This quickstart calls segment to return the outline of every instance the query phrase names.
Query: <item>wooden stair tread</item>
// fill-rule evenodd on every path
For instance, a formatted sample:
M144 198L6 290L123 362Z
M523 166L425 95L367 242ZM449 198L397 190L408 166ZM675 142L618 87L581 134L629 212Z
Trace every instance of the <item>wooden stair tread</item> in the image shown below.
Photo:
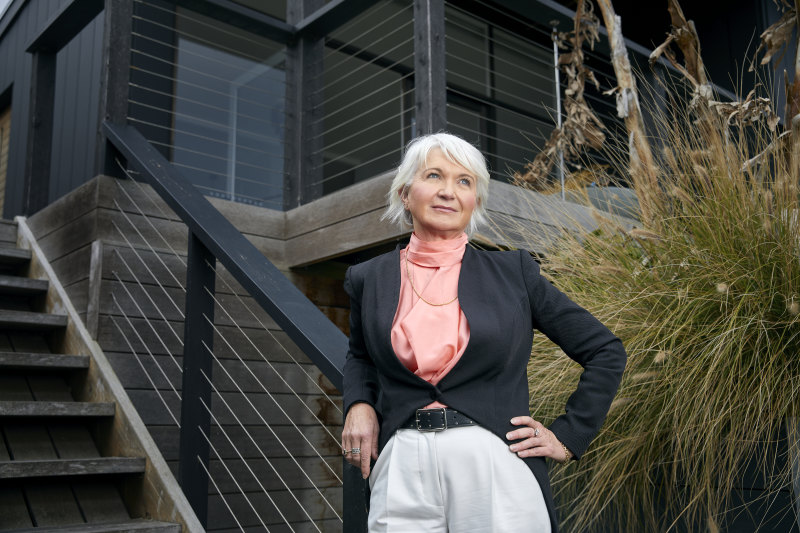
M128 521L98 524L80 524L67 526L53 527L44 527L4 530L7 533L116 533L125 533L129 532L144 533L179 533L182 527L178 524L141 519L133 519Z
M30 250L25 250L17 248L8 248L0 247L0 264L7 264L17 265L27 263L31 258L31 254Z
M68 320L67 315L60 315L34 312L0 309L0 328L4 328L8 329L12 328L30 330L28 329L48 330L66 327Z
M39 477L97 475L143 473L146 465L146 458L114 457L100 457L85 459L48 459L0 461L0 479L15 479Z
M111 402L66 402L44 401L0 401L0 417L106 417L113 416L115 412L115 404Z
M4 352L0 351L0 368L33 368L40 369L44 368L61 369L84 369L89 367L89 356L85 355L71 355L27 352Z
M0 274L0 292L7 294L26 294L26 295L46 293L50 284L47 280L33 279L23 277L6 275Z

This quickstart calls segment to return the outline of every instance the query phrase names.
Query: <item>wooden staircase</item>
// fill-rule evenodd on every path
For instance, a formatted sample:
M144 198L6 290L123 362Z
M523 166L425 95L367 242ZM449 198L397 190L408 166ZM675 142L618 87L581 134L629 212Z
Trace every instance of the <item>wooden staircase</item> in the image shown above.
M80 388L90 386L85 377L91 361L88 355L59 353L68 319L66 315L43 313L49 282L23 277L31 258L30 251L16 249L17 229L13 222L0 221L0 531L73 532L180 532L180 524L155 521L131 516L127 500L139 497L130 490L144 474L148 461L143 457L122 457L106 456L102 453L104 436L112 429L116 406L114 402L80 402Z

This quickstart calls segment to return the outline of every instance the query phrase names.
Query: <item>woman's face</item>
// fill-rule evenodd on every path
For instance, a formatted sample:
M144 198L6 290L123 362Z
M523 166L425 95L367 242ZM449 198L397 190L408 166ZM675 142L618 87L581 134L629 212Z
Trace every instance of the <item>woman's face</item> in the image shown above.
M447 159L439 148L430 151L425 163L415 174L411 186L401 193L406 209L410 211L413 221L414 232L420 239L429 241L456 238L466 229L477 203L477 180L467 169Z

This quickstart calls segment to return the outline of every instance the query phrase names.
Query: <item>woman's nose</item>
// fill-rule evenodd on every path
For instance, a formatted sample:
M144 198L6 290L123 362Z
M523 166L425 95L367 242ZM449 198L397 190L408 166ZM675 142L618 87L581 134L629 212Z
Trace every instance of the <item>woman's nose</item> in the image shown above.
M444 180L440 189L439 193L442 197L451 198L454 196L453 184L448 180Z

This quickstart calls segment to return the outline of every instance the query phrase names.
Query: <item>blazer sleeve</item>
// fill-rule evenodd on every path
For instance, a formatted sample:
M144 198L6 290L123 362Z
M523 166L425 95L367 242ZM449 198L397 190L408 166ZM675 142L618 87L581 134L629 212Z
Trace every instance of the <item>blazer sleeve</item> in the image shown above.
M587 311L572 301L541 275L539 265L527 251L521 250L522 268L531 308L533 326L562 348L567 355L584 368L576 388L567 401L564 412L548 427L564 445L578 458L582 456L602 425L618 388L626 363L627 357L621 341L606 327Z
M352 267L347 270L345 277L344 287L350 298L350 329L349 346L343 373L343 404L345 416L353 404L361 402L367 403L375 407L378 396L378 387L377 370L366 348L363 333L361 306L363 283L363 279L354 274Z

